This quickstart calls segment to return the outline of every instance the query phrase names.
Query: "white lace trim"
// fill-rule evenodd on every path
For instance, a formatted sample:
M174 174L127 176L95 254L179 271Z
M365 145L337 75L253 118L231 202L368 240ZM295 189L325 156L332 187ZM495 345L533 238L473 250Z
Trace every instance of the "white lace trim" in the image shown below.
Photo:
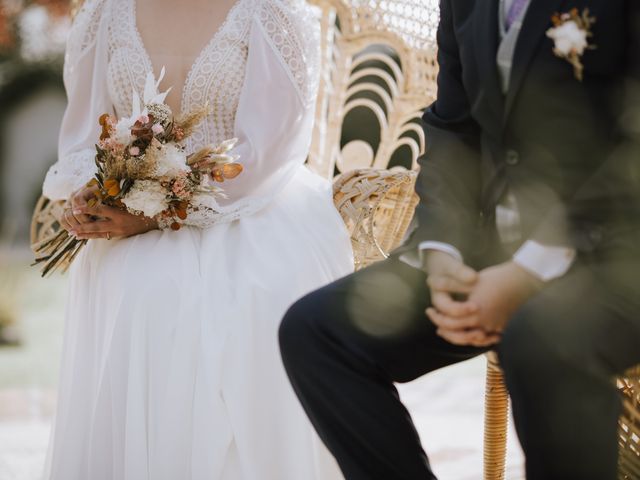
M188 73L182 93L182 111L190 111L208 101L213 111L187 141L187 151L193 151L208 144L216 143L234 136L235 119L244 80L248 50L249 33L254 10L254 0L239 0L229 12L227 17L213 37L198 56Z
M52 166L50 168L45 178L43 186L43 195L53 200L66 199L74 192L78 190L86 184L94 175L96 171L95 162L95 149L91 148L87 148L78 152L68 155Z
M320 26L311 9L304 0L266 0L262 4L259 14L259 20L273 49L277 53L304 103L314 101L317 91L319 81L320 51Z
M142 40L136 26L136 17L135 4L133 0L112 0L111 5L111 19L108 24L107 42L109 55L108 76L107 82L109 93L117 115L121 116L130 115L133 95L133 91L137 91L139 95L143 94L145 80L147 72L152 71L152 64L144 49Z

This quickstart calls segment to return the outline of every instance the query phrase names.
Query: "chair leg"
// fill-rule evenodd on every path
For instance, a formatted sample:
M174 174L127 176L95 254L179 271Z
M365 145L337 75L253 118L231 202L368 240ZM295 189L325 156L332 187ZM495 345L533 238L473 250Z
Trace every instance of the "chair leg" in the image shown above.
M484 480L505 480L506 452L509 399L502 372L499 365L497 356L495 352L490 352L487 356L487 364L485 412L484 447Z

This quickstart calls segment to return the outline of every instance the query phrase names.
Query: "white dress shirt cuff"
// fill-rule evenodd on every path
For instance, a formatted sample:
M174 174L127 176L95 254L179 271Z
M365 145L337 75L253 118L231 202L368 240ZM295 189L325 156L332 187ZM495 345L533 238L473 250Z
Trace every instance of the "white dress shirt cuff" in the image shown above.
M462 262L463 261L463 257L459 250L453 246L449 244L441 242L433 241L425 241L420 243L418 247L422 257L422 252L426 250L436 250L450 255Z
M462 262L463 257L460 252L456 248L449 244L435 241L426 241L419 244L418 249L414 251L410 251L400 256L401 261L415 268L419 269L423 269L423 251L431 249L440 251L451 255Z
M576 251L572 248L543 245L533 240L529 240L523 244L513 257L513 261L518 265L542 281L547 282L560 277L566 274L574 262L576 255Z

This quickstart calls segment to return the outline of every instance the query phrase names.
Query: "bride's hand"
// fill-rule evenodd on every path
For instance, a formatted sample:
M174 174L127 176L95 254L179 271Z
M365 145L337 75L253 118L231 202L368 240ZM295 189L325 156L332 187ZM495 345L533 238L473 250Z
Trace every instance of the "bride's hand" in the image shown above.
M157 220L139 215L134 215L122 209L99 204L93 207L87 206L79 209L80 214L98 217L95 221L81 224L71 232L79 239L109 239L117 237L127 237L144 233L158 228Z
M87 206L90 199L94 198L98 188L97 186L88 187L86 186L81 189L73 193L66 203L64 209L62 217L60 219L61 227L70 232L76 229L81 225L93 221L93 219L88 215L81 213L81 209Z

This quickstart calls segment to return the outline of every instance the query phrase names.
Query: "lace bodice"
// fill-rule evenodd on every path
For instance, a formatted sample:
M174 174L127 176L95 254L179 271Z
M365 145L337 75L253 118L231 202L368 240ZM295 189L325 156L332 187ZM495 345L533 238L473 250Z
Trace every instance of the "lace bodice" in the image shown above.
M233 137L235 117L243 81L248 50L249 30L256 0L238 0L229 13L227 18L193 63L182 89L181 110L189 111L208 101L212 107L212 112L188 141L187 147L189 151ZM118 116L130 115L132 91L142 92L146 73L154 68L137 29L135 0L114 0L109 32L109 54L108 79L109 92Z
M193 212L187 222L204 228L220 221L229 221L254 212L267 204L293 174L290 164L301 165L305 160L311 135L314 99L318 81L319 48L318 23L304 0L237 0L224 22L193 63L182 88L181 109L186 112L208 101L212 108L211 113L186 144L189 151L233 137L241 138L237 150L245 167L245 174L225 186L229 199L219 202L213 199ZM66 132L65 123L72 125L79 115L88 122L95 122L99 115L110 108L118 116L130 115L133 91L142 96L146 74L154 69L137 28L135 0L88 0L78 15L70 36L65 65L65 82L70 101L61 133L60 159L46 177L44 191L50 198L61 192L54 183L59 182L67 195L92 177L94 148L98 133L83 132L86 138L79 139L77 132ZM65 148L66 135L71 137L73 147ZM87 77L91 73L91 91L87 93ZM90 107L85 97L91 95ZM75 106L74 92L79 98Z

